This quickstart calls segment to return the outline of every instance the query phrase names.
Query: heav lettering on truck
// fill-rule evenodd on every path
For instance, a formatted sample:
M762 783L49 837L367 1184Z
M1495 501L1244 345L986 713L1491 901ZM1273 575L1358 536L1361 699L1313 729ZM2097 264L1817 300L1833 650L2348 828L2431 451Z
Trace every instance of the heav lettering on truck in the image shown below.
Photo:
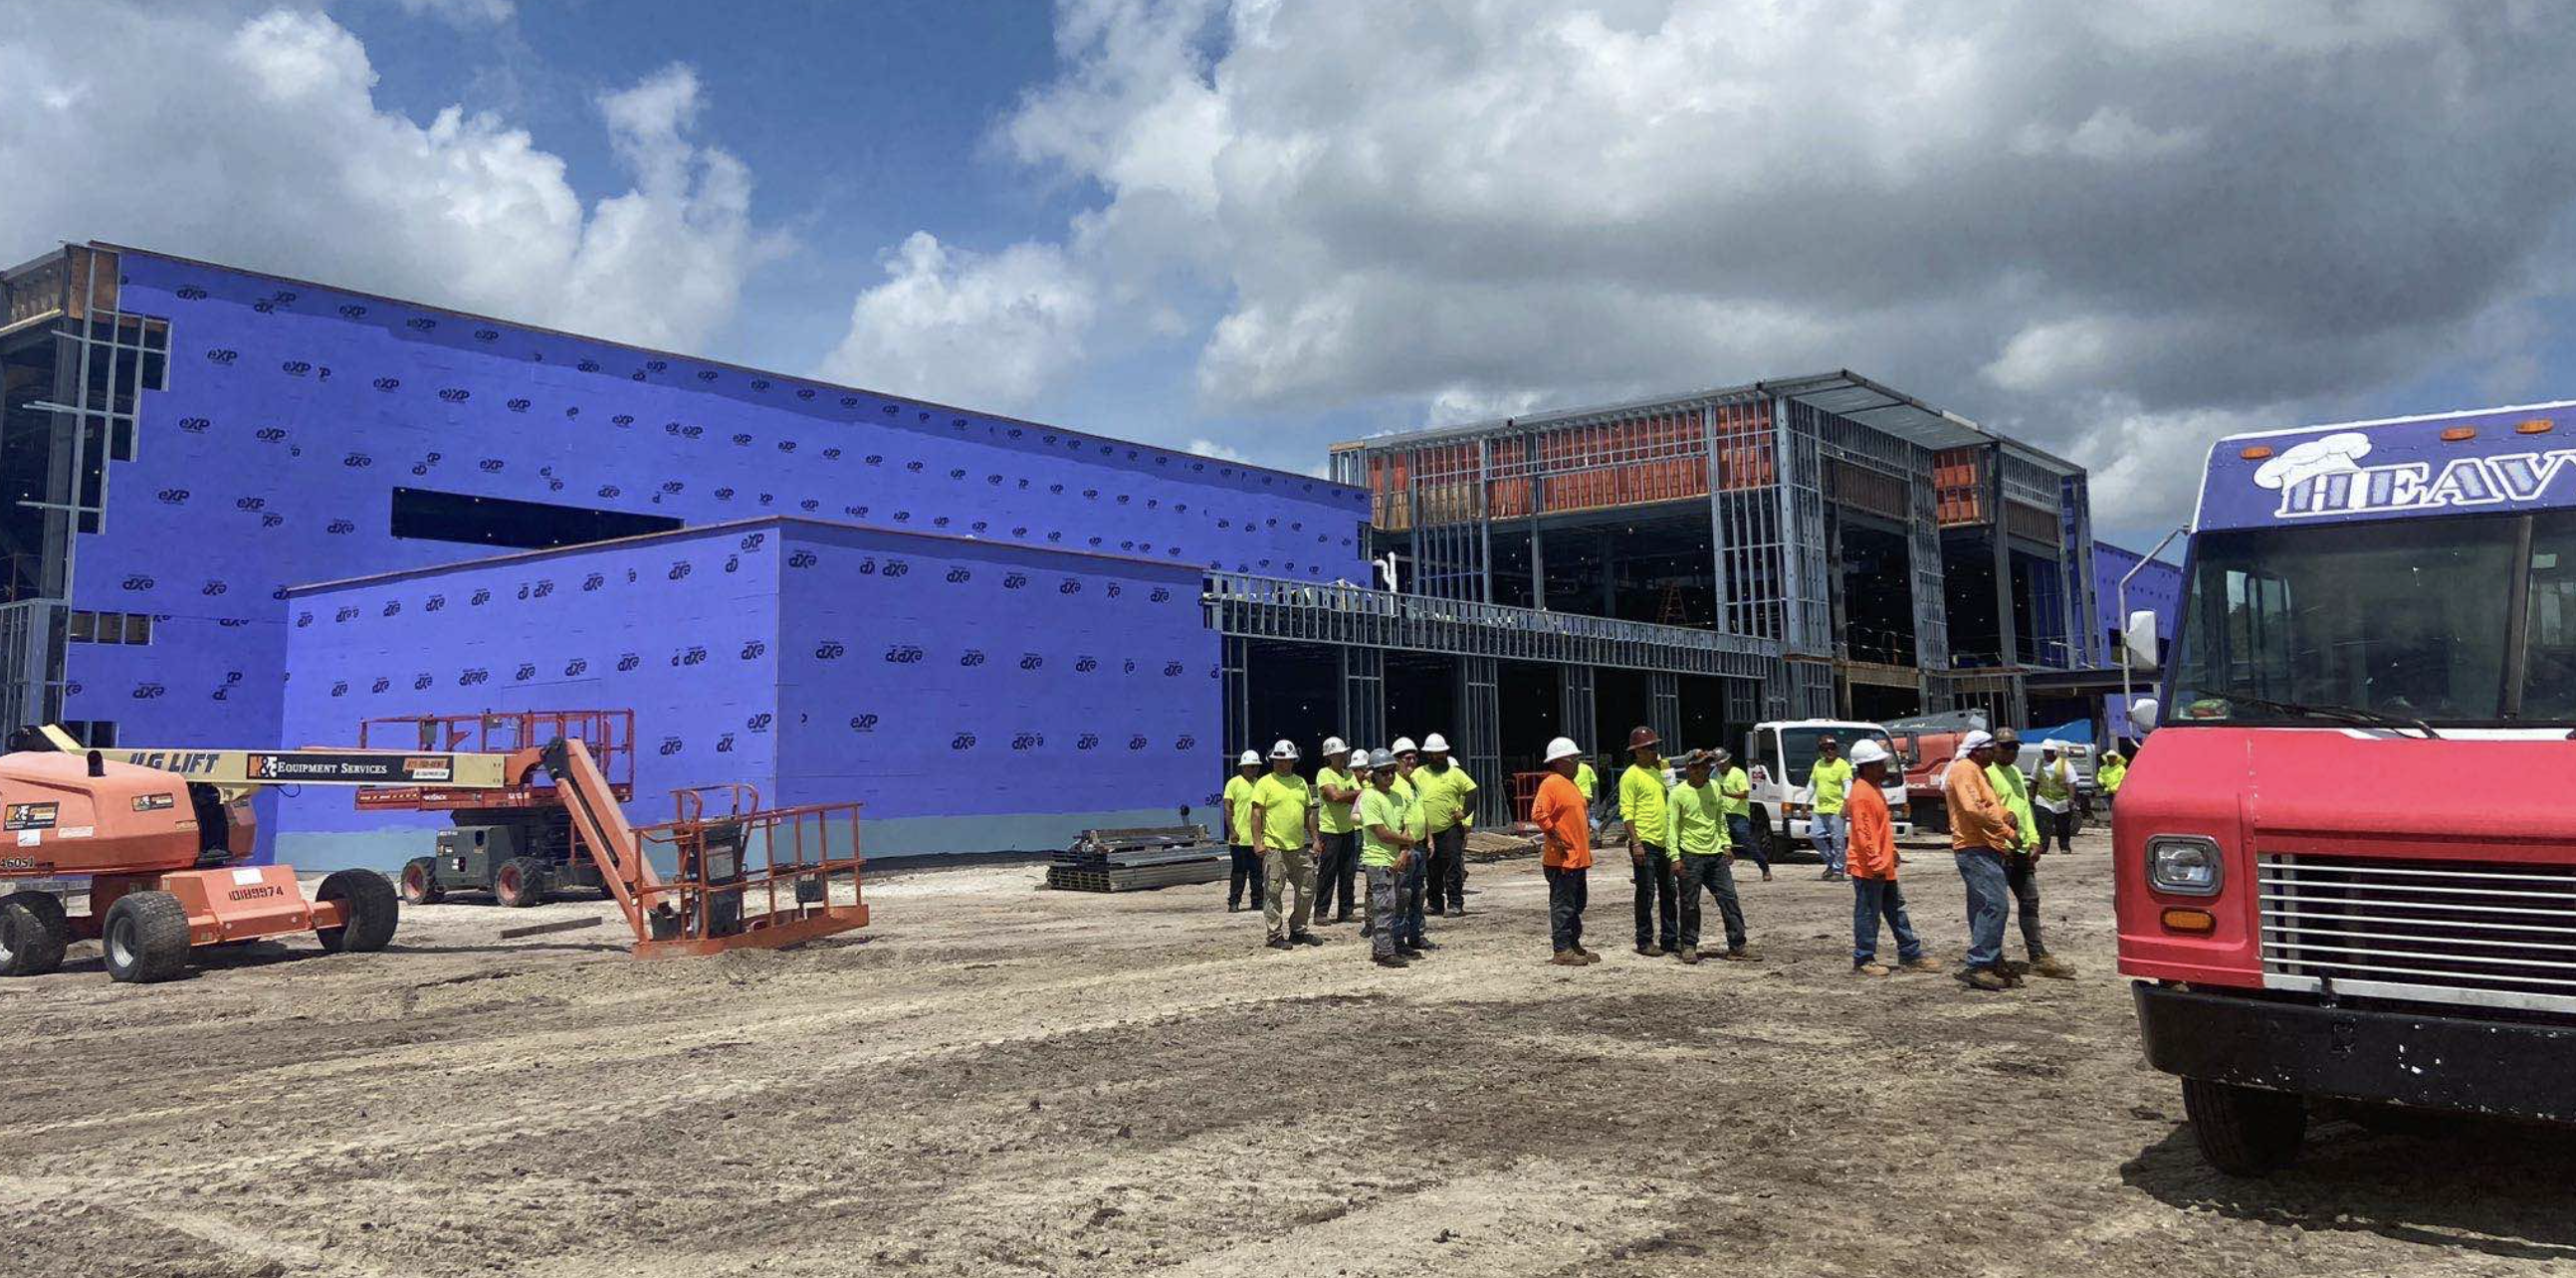
M2183 1079L2185 1107L2204 1155L2230 1174L2264 1174L2297 1156L2311 1107L2329 1106L2369 1122L2401 1106L2576 1122L2576 805L2567 801L2576 748L2576 401L2230 437L2213 447L2188 544L2180 619L2159 695L2134 707L2152 729L2123 788L2114 822L2120 969L2130 976L2149 1062ZM2139 613L2124 636L2133 666L2153 661L2154 616Z

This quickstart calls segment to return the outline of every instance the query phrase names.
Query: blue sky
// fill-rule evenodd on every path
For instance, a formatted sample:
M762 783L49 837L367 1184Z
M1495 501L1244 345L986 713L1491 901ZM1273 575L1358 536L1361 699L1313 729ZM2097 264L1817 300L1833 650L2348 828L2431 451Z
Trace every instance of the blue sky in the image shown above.
M1050 16L1045 6L1022 0L868 0L864 3L705 4L681 0L578 0L518 6L512 23L464 23L387 4L344 5L333 16L365 42L380 75L377 102L421 120L458 101L501 105L569 163L574 186L586 192L614 191L624 181L593 103L658 66L688 63L704 85L701 128L752 167L764 216L793 230L792 253L757 276L725 355L766 366L809 367L833 347L847 319L848 295L877 281L879 252L925 225L970 248L992 249L1060 229L1074 207L1064 183L1034 182L987 146L990 133L1027 87L1043 82L1055 66Z
M1921 0L1903 5L1715 0L1418 0L1392 7L1291 0L872 0L866 3L555 0L0 0L0 172L79 176L0 185L12 260L57 239L104 238L1305 471L1353 435L1848 368L2089 465L2100 530L2147 542L2184 514L2208 443L2224 432L2576 395L2576 147L2557 70L2576 52L2576 16L2564 7L2323 0Z

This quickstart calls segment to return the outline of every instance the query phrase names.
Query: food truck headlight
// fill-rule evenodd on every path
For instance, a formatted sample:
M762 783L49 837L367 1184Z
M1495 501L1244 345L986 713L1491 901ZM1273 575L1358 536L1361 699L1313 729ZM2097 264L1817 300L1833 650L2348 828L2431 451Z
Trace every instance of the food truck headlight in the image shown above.
M2184 895L2211 896L2217 895L2223 885L2223 866L2219 847L2214 840L2196 836L2157 836L2148 841L2146 856L2150 884L2157 890Z

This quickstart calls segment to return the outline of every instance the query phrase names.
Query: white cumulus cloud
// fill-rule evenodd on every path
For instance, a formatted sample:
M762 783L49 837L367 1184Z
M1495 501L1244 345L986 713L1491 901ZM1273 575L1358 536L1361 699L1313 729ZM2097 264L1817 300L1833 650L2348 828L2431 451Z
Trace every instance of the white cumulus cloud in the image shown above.
M1159 313L1196 337L1195 391L1204 412L1299 419L1342 411L1446 420L1479 403L1518 409L1848 367L2095 465L2105 526L2148 527L2188 508L2167 467L2196 465L2210 429L2347 416L2359 400L2452 373L2484 385L2528 378L2549 328L2527 317L2571 285L2545 258L2576 226L2576 151L2552 68L2576 52L2576 29L2547 6L2208 0L1928 0L1902 5L1660 0L1424 0L1397 6L1209 0L1060 0L1057 74L997 129L1007 154L1098 195L1050 245L1108 330L1137 296L1195 299ZM1299 465L1324 443L1288 429L1263 436L1261 460Z
M1097 308L1091 280L1070 269L1060 248L1021 243L989 256L953 249L928 233L915 233L885 259L886 280L860 294L853 306L849 332L822 365L821 376L954 403L1000 409L1019 408L1083 356L1083 339Z
M700 87L687 67L671 67L599 100L600 121L633 186L585 206L560 157L499 115L453 104L423 124L375 102L376 69L360 39L322 13L283 7L237 20L215 7L102 4L37 7L0 30L0 83L29 87L43 110L0 112L0 174L0 220L31 254L47 241L103 239L306 277L654 346L700 348L733 317L746 276L780 247L752 218L750 175L738 160L694 134ZM112 68L89 55L104 47L117 51Z

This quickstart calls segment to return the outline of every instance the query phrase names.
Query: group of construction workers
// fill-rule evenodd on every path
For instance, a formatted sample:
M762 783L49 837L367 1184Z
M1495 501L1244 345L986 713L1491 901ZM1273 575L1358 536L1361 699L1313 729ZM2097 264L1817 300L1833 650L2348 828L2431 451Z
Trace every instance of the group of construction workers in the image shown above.
M1401 737L1386 748L1366 751L1327 737L1313 782L1296 773L1301 754L1293 741L1278 740L1266 757L1246 750L1222 795L1232 864L1228 912L1242 910L1248 886L1251 908L1264 912L1268 947L1283 950L1322 944L1311 928L1352 921L1355 883L1366 884L1360 907L1376 964L1401 968L1439 947L1427 936L1425 917L1465 915L1465 838L1472 822L1477 784L1440 734L1432 733L1419 744Z
M1268 948L1280 950L1323 944L1314 927L1351 922L1356 899L1375 964L1402 969L1440 947L1426 934L1426 917L1465 915L1465 844L1478 786L1437 733L1370 751L1328 737L1313 780L1300 776L1296 743L1279 740L1266 756L1246 750L1223 794L1226 834L1234 858L1227 909L1263 911ZM1630 765L1618 777L1616 796L1631 864L1636 953L1682 961L1756 962L1731 864L1738 851L1759 849L1751 824L1751 777L1724 749L1695 750L1670 761L1678 775L1669 780L1657 733L1641 726L1629 736ZM2075 973L2043 944L2036 867L2052 835L2067 848L2076 789L2066 751L2049 742L2035 778L2026 782L2016 762L2020 744L2009 731L1970 733L1944 779L1957 866L1967 887L1970 945L1959 979L1977 990L2012 989L2025 973L2069 979ZM1814 827L1828 877L1849 879L1854 889L1853 971L1864 976L1940 969L1914 930L1901 888L1893 818L1882 790L1899 774L1887 746L1870 738L1855 742L1846 758L1829 738L1809 779L1811 801L1836 819ZM1570 737L1550 741L1529 818L1539 831L1553 965L1584 966L1601 961L1582 941L1598 820L1599 775ZM2012 964L2002 957L2004 922L2017 907L2029 962ZM1703 894L1716 900L1725 947L1702 949ZM1882 928L1897 945L1894 964L1878 961Z

